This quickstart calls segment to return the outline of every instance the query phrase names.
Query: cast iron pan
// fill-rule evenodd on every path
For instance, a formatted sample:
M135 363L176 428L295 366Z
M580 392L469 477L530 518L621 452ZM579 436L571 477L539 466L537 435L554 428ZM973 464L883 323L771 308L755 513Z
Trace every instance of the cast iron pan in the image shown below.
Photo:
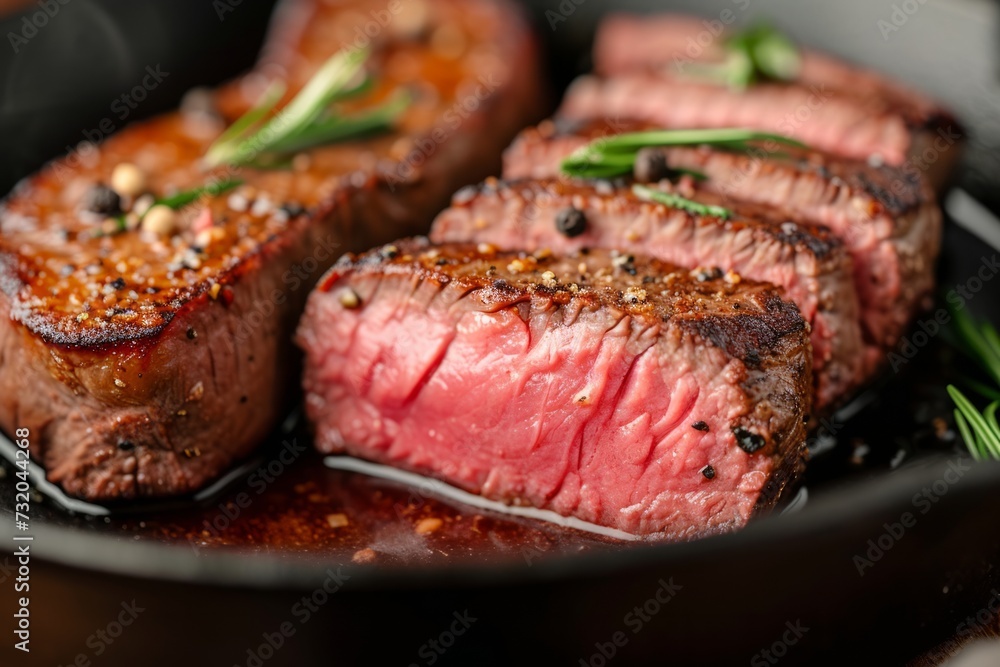
M434 487L405 485L327 468L308 448L308 433L293 415L255 459L217 488L196 498L152 507L64 508L40 486L31 506L30 657L13 649L16 567L13 517L15 470L6 464L0 486L0 591L0 663L7 664L295 665L730 664L902 663L933 647L977 632L963 620L987 606L998 581L1000 465L971 465L950 425L950 405L942 387L977 370L948 344L947 330L926 338L909 360L832 419L811 443L815 457L795 505L738 533L690 543L639 546L442 499ZM611 7L681 9L715 17L728 6L742 22L764 16L803 41L906 79L952 104L973 134L957 190L947 199L950 216L939 273L942 292L969 283L996 256L1000 226L973 202L999 205L995 156L1000 90L994 77L996 6L983 1L912 3L917 9L900 20L889 1L717 0L662 3L552 2L532 3L554 80L560 87L588 66L588 43L597 18ZM3 189L76 141L108 114L108 103L149 64L160 63L171 75L125 123L169 107L189 85L215 82L248 66L261 37L269 3L233 3L221 22L213 2L126 3L74 0L20 52L0 55L0 132L5 158L0 170ZM1000 321L1000 280L985 280L968 306L974 315ZM17 15L3 21L3 35L22 24Z

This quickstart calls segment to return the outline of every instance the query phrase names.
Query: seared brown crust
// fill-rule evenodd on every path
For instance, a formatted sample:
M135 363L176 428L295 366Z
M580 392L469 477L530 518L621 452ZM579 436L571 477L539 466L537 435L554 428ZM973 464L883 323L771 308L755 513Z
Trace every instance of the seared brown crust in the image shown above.
M218 284L234 283L277 238L286 227L276 209L286 203L300 204L313 213L346 187L370 187L377 181L398 187L424 178L422 167L400 169L401 159L423 164L428 156L420 155L415 144L432 129L453 129L444 115L484 78L485 86L524 75L503 58L514 53L521 62L531 53L523 30L482 32L482 27L510 8L491 2L464 3L441 0L434 6L442 25L461 25L479 59L444 58L424 41L385 40L371 58L378 86L361 105L375 104L405 86L433 86L433 94L416 92L416 99L401 121L401 130L373 139L330 146L310 152L311 164L304 169L265 171L243 168L234 175L248 182L242 192L263 192L274 206L265 216L227 207L228 194L207 201L222 237L198 255L200 269L185 269L179 251L193 246L195 234L190 228L180 233L181 247L161 247L133 232L94 239L95 220L81 215L78 208L86 187L109 180L114 166L121 162L148 162L151 191L158 194L200 186L211 179L230 175L225 169L207 173L197 165L220 127L193 127L192 119L173 113L127 129L97 147L86 147L67 159L56 161L22 184L8 197L0 214L0 252L5 258L0 286L12 303L12 316L51 343L91 346L156 336L184 306ZM293 85L301 83L336 46L321 38L324 28L352 8L363 9L366 3L357 1L335 9L304 1L295 11L309 11L312 28L300 36L301 60L287 77ZM239 86L232 84L217 93L217 102L229 122L246 110L260 90L249 91L252 74ZM111 300L103 291L120 277L126 281ZM81 313L98 313L80 320ZM398 65L409 61L407 71Z
M744 362L748 373L743 385L754 406L754 411L743 423L751 433L759 433L758 424L767 423L773 439L768 444L779 460L761 491L755 510L756 515L765 514L781 502L788 501L787 492L795 486L805 469L808 456L806 440L808 412L800 413L802 396L812 395L813 380L810 353L803 355L793 337L784 336L774 340L773 346L761 348L768 351L755 364ZM786 379L788 390L781 392L774 392L774 377ZM774 308L776 304L770 303L768 308Z
M225 125L249 107L261 92L262 76L253 73L213 94L225 123L206 122L176 112L130 127L101 144L53 163L21 185L6 201L0 221L0 359L5 377L21 381L31 392L17 392L7 383L0 399L0 427L33 429L33 454L47 466L49 478L75 495L102 500L187 493L205 484L258 444L286 410L299 361L289 341L309 288L340 253L424 230L455 188L495 170L495 157L517 129L530 120L541 97L532 38L519 13L502 0L432 0L426 26L415 35L386 28L375 41L371 63L379 83L362 105L384 98L399 87L411 87L414 97L396 132L312 150L291 169L202 172L196 162ZM157 242L132 232L94 239L95 224L77 211L84 192L97 182L108 183L115 164L132 161L145 169L155 195L202 185L211 178L231 174L247 181L242 187L182 211L178 235ZM285 76L294 92L333 51L353 43L356 20L386 6L378 2L325 3L297 0L285 6L262 71ZM209 212L215 239L197 253L192 219ZM459 117L456 105L479 93L478 108ZM432 39L440 29L452 40Z
M776 349L780 338L806 330L806 325L794 304L784 301L771 285L744 280L732 274L724 279L721 274L711 277L658 260L599 249L567 256L553 256L551 252L502 252L486 244L445 244L437 247L423 237L399 242L359 256L347 255L340 260L317 288L326 292L347 272L416 273L421 280L433 280L439 283L456 281L467 290L478 290L486 303L495 294L498 302L510 302L512 290L521 295L544 294L560 305L575 300L595 308L611 306L634 316L662 321L675 321L752 366L759 367L761 356Z
M632 182L621 178L613 181L593 181L578 179L543 178L536 181L526 180L509 181L490 179L478 184L467 186L455 194L452 200L453 207L464 207L478 197L495 197L503 199L522 198L527 201L556 201L565 199L579 201L604 198L607 206L638 213L640 209L651 204L628 192L627 185ZM725 202L735 216L724 220L672 208L670 212L683 213L694 225L720 225L733 233L750 229L761 238L772 238L823 259L839 253L843 244L826 229L821 227L801 228L796 225L780 226L773 218L773 214L764 207L746 203ZM684 192L705 204L722 204L722 199L711 194Z

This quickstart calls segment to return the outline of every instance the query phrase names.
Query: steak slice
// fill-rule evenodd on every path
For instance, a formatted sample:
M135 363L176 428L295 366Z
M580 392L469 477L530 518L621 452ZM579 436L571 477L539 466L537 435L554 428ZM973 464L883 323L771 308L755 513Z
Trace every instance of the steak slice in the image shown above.
M692 16L664 13L652 15L617 13L603 18L596 33L593 51L595 71L608 77L633 71L667 69L680 73L693 63L719 62L726 57L725 40L726 34L720 26L708 26L704 20ZM863 98L882 98L916 122L939 116L954 121L950 113L925 94L898 83L878 73L858 67L814 50L799 47L800 64L795 81L805 85L823 85L837 92ZM705 38L705 32L710 27L714 33Z
M614 184L604 181L543 179L535 181L488 182L459 191L451 206L437 217L430 236L436 242L487 242L504 249L549 249L560 254L593 247L616 248L626 252L646 254L689 268L702 268L705 275L712 275L716 267L779 286L796 305L812 328L817 409L828 409L864 378L862 345L850 258L839 241L820 227L806 227L771 217L767 209L747 204L736 206L734 219L724 220L638 199L628 184ZM559 231L560 218L573 209L585 219L585 226L568 234ZM704 192L698 197L709 204L718 201Z
M883 98L855 98L815 84L807 86L794 83L760 83L738 93L725 87L666 73L633 72L605 78L587 75L576 80L568 90L559 111L560 116L573 119L586 119L598 117L635 118L669 129L742 127L786 135L817 149L852 159L886 162L922 178L926 171L929 182L940 185L957 159L959 150L954 150L961 138L949 125L940 126L935 118L915 128Z
M754 85L742 93L698 85L694 77L697 65L722 61L726 56L724 27L719 21L709 22L694 17L668 14L646 15L613 14L600 22L593 48L595 71L613 80L593 94L624 94L624 87L636 91L651 85L643 73L662 75L661 92L647 94L644 114L667 102L658 112L660 125L669 121L690 127L691 112L696 110L700 127L718 120L723 125L768 129L793 136L818 149L862 160L875 155L915 176L924 175L939 191L944 189L960 156L965 132L952 113L927 96L875 72L857 67L816 51L800 48L800 67L794 83ZM616 115L609 108L604 115Z
M771 286L745 281L695 278L684 268L636 257L625 266L616 253L598 250L564 256L503 252L477 245L431 245L419 238L341 260L311 296L297 338L306 355L306 406L322 452L343 452L427 474L495 500L538 507L629 532L684 539L741 528L752 516L771 509L804 467L803 421L809 411L810 359L807 328L798 311Z
M658 148L669 166L703 173L708 179L698 182L696 187L723 196L728 201L743 201L771 206L784 217L802 224L825 226L841 239L853 258L854 276L865 338L870 344L869 367L882 362L885 350L893 347L928 299L934 287L934 267L940 246L942 218L933 192L923 179L889 165L876 166L812 151L802 151L782 146L780 152L760 148L747 152L732 152L702 146ZM596 120L582 123L546 123L523 132L504 154L504 176L508 179L558 177L562 159L590 141L615 134L652 128L645 124Z
M302 0L285 5L262 69L208 97L209 110L168 114L127 128L97 147L89 146L53 163L22 184L5 203L0 218L0 427L29 429L33 457L45 465L48 477L74 496L103 501L188 493L201 487L251 451L289 409L298 383L299 358L291 339L310 287L344 250L363 248L425 229L457 188L496 170L495 155L532 116L541 96L533 40L520 12L503 0L433 0L419 30L400 33L401 16L375 38L369 66L377 80L364 105L383 98L399 87L412 88L413 100L393 132L313 149L296 157L291 169L202 170L198 161L223 128L249 107L274 72L283 72L294 91L336 50L350 45L384 1L328 3ZM228 176L245 180L239 188L180 210L176 234L156 238L135 230L95 238L96 223L79 209L97 183L110 183L114 168L121 162L135 163L147 173L149 192L161 196Z

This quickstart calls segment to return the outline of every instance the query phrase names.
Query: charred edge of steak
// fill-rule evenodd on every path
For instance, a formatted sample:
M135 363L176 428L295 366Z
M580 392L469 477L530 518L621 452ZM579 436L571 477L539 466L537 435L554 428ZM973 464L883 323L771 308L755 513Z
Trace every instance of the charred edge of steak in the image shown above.
M169 300L157 303L155 311L159 322L149 325L130 322L117 322L112 326L102 328L78 327L71 331L66 330L64 318L49 312L39 310L19 301L17 296L22 286L36 279L37 269L27 268L23 259L0 250L6 261L0 261L0 293L11 302L11 317L47 343L78 348L91 348L95 351L109 350L121 344L140 344L149 342L161 335L174 319L185 311L207 301L216 284L222 289L230 289L247 271L253 271L261 256L278 251L283 239L279 237L270 240L259 246L210 280L202 281L176 292Z
M806 331L806 324L795 305L784 300L769 284L722 276L721 270L710 276L693 276L691 271L659 260L597 249L560 258L545 250L534 252L499 251L486 244L449 243L436 246L423 236L391 244L360 255L348 254L341 258L316 288L328 292L346 273L413 271L416 266L420 278L441 283L457 281L469 289L481 289L509 300L512 290L524 295L542 293L563 304L576 299L613 306L633 315L666 321L674 320L752 368L765 369L764 358L770 358L787 336ZM580 264L587 266L587 284L580 282Z
M581 299L596 305L612 306L635 316L676 322L743 362L749 368L762 369L762 359L771 357L784 338L808 329L797 308L783 299L769 284L722 276L721 271L709 277L692 275L692 271L655 259L596 249L561 257L543 249L534 253L498 251L487 244L433 244L424 236L391 244L361 255L348 254L341 258L316 288L328 292L346 273L416 271L421 279L444 283L456 281L470 290L484 290L487 299L493 293L506 303L513 295L543 294L562 304ZM580 280L582 266L586 266L586 284Z
M762 319L758 314L748 313L731 314L727 317L696 321L691 323L701 336L711 341L719 347L736 354L749 368L760 368L765 351L774 349L782 337L793 331L798 331L798 323L803 321L795 305L782 299L775 291L768 294L758 303L768 315L768 319ZM751 454L754 447L743 447Z

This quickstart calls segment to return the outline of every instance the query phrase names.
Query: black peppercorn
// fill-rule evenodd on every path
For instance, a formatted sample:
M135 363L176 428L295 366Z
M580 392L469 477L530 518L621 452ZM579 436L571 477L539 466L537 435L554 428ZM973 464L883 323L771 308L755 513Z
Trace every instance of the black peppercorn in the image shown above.
M710 480L714 478L716 473L714 467L710 465L706 465L701 471L701 472L705 478Z
M121 214L121 199L118 193L111 188L101 183L97 183L84 194L82 206L84 210L107 216L115 216Z
M295 218L305 213L305 208L300 204L296 202L286 202L280 206L280 210L284 212L290 219Z
M694 276L698 282L704 282L710 280L715 280L720 278L724 275L720 268L716 267L710 268L700 268L695 270Z
M664 152L660 149L647 147L640 150L636 155L634 166L634 176L636 181L642 183L656 183L670 176L670 169Z
M737 443L742 450L749 454L751 454L762 448L766 443L765 439L760 435L741 427L733 428L733 432L736 438Z
M704 421L697 421L690 425L694 428L694 429L705 432L709 431L709 425Z
M578 236L582 234L586 231L587 223L585 215L581 210L571 207L560 210L556 217L555 223L557 231L570 238Z

